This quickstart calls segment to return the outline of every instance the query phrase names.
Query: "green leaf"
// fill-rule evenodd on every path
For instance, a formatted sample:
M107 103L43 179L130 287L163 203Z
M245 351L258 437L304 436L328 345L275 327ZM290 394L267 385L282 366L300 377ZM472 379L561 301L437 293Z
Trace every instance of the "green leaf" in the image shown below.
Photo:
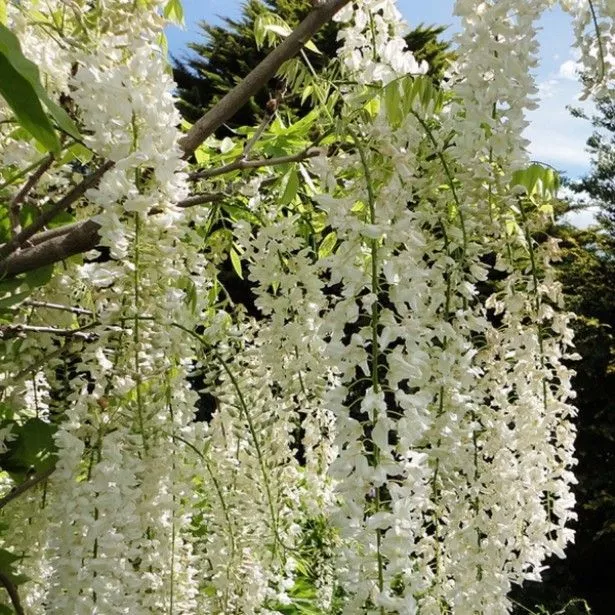
M278 38L285 38L292 33L292 29L287 22L275 13L266 12L258 15L254 21L254 37L258 50L266 43L270 46L276 45ZM310 39L304 43L305 48L317 54L322 53Z
M541 199L548 199L552 197L559 187L559 175L551 169L538 164L532 164L525 169L515 171L512 176L512 184L525 188L528 196L538 195Z
M322 53L313 42L314 41L308 40L304 45L307 49L311 51L320 55L322 54Z
M3 203L2 205L2 209L0 212L0 243L5 243L10 238L12 233L10 221L9 219L7 205Z
M265 23L263 19L263 15L258 15L254 22L254 36L257 48L259 49L263 46L265 39Z
M55 266L51 264L36 269L27 273L25 279L26 284L32 289L43 286L51 280Z
M249 209L245 206L241 206L231 202L226 202L221 205L221 209L226 212L233 221L241 220L245 220L254 225L262 226L262 220Z
M15 69L4 54L0 52L0 73L2 77L0 81L0 93L15 115L20 124L42 145L49 151L58 152L60 148L60 142L49 120L42 107L36 92L29 82Z
M0 280L0 297L4 298L5 294L12 293L18 289L23 283L23 276L20 277L12 278L4 280Z
M297 193L299 185L299 181L297 173L295 167L289 172L287 181L285 187L284 192L280 200L280 204L287 204L291 202L295 197Z
M92 151L80 143L75 143L70 147L68 151L78 160L83 164L87 164L92 160L93 156Z
M209 161L211 157L211 153L209 148L202 145L196 149L194 153L196 160L197 164L202 166Z
M319 258L323 258L331 254L333 251L337 242L337 235L335 231L328 233L322 241L318 249L318 254Z
M164 31L161 31L157 38L157 44L161 47L163 57L167 57L169 52L168 45L168 40L166 35ZM172 75L172 67L167 63L164 68L169 70L169 74Z
M240 256L233 246L230 250L230 258L233 268L235 272L239 278L243 279L242 266Z
M53 219L46 225L50 228L55 228L63 226L71 223L75 221L75 216L69 212L65 211L55 215Z
M7 4L6 0L0 0L0 24L6 24L7 20Z
M287 24L278 23L278 24L273 23L271 24L266 24L264 27L265 32L271 32L281 37L285 37L291 34L292 30Z
M314 89L314 85L309 85L304 88L303 89L301 96L301 103L303 104L307 98L311 95Z
M196 310L197 300L197 288L193 280L188 276L184 276L186 277L181 278L179 286L184 291L185 295L185 301L187 305L190 309L193 314Z
M375 118L377 116L380 109L380 100L378 97L374 97L365 103L364 108L367 112L371 118Z
M386 113L389 123L393 128L397 128L401 124L402 118L400 87L399 81L393 81L384 88L384 101Z
M16 586L24 583L30 579L27 576L20 574L15 571L13 566L15 562L20 560L23 558L3 548L0 548L0 571L9 578L12 583ZM12 615L13 611L9 609L8 613ZM1 609L0 614L3 612Z
M38 97L40 107L40 100L44 104L48 112L62 130L78 140L80 136L78 129L64 109L51 99L41 84L38 67L23 55L18 38L7 28L0 23L0 53L19 75L24 79L28 81ZM4 79L4 71L0 70L3 77L2 82L12 83L10 79ZM54 151L59 151L59 141L56 149L48 148ZM17 112L13 107L13 111L17 114Z
M56 448L53 438L56 426L33 417L12 431L16 438L6 444L7 450L0 457L0 467L13 475L20 475L24 477L33 471L38 472L53 468L56 462Z
M40 214L39 209L30 203L23 203L19 213L19 217L20 223L22 227L26 227L30 225Z
M27 290L4 297L0 299L0 310L4 310L8 308L12 307L16 305L27 298L31 294L31 290Z
M181 0L170 0L165 6L163 12L165 17L170 20L180 24L184 24L184 13L183 6Z

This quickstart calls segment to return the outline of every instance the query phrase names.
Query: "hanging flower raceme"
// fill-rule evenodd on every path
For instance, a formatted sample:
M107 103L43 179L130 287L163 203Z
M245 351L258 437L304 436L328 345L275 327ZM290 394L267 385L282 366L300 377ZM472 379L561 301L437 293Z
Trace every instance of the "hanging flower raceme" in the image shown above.
M387 83L401 74L423 74L429 69L425 61L419 63L408 49L403 37L407 32L407 27L393 0L366 0L354 6L352 2L338 12L334 19L345 24L338 37L344 42L337 53L348 74L359 83Z
M579 71L583 78L585 97L591 95L597 98L612 96L615 84L615 8L610 0L589 0L585 1L571 0L560 0L560 4L564 10L572 15L577 48L580 52Z
M360 168L335 196L318 199L341 243L330 263L331 282L341 285L340 297L323 324L329 355L340 372L340 384L327 396L336 420L338 457L332 467L341 500L334 516L343 539L339 569L342 586L349 592L346 609L349 614L365 608L380 612L419 613L509 611L507 596L511 582L539 576L542 559L561 548L572 537L565 524L572 516L571 479L570 373L562 365L570 335L565 318L559 317L556 332L540 320L554 309L542 307L543 265L528 271L527 254L533 250L531 231L511 236L511 220L521 229L536 210L520 210L518 195L511 188L513 171L528 165L520 134L524 127L523 108L531 108L534 87L528 72L535 61L534 22L548 3L457 3L466 28L460 38L461 62L445 93L417 96L419 86L401 75L383 90L381 109L370 122L347 127L356 152L339 158L332 172L341 178ZM377 64L387 43L371 46L362 38L356 60ZM503 318L490 312L490 293L506 298ZM363 6L342 39L351 40L367 9ZM525 440L522 435L506 440L505 434L528 434L537 423L542 426L535 438ZM386 17L387 11L378 4L369 18L373 23ZM504 337L521 346L502 353ZM507 381L505 400L493 391ZM512 254L504 268L497 253ZM543 479L538 482L524 472L536 473L538 466ZM377 75L375 81L390 83L392 76ZM349 65L352 75L363 66Z
M45 485L7 503L0 520L10 528L0 545L12 554L28 553L18 567L33 580L20 587L23 602L32 613L272 613L290 605L309 584L314 602L327 611L338 603L345 614L509 613L511 584L539 578L546 556L562 553L571 538L573 445L570 328L550 262L558 257L554 241L537 239L556 180L545 168L529 165L522 133L537 91L531 73L537 62L536 20L555 0L456 0L455 9L462 22L455 65L443 84L434 84L404 44L405 24L392 0L355 1L341 11L342 120L329 121L323 142L338 140L327 156L309 156L281 188L261 171L247 205L225 230L231 249L212 229L217 218L177 205L189 193L171 81L158 41L164 24L162 1L109 0L103 9L84 0L12 4L7 17L29 55L40 64L50 94L62 101L85 135L65 159L53 160L32 198L37 207L46 206L45 192L68 190L93 173L97 179L74 207L76 223L92 217L100 227L99 249L70 261L15 311L19 335L4 341L2 400L23 425L29 421L54 439L54 464L40 480ZM562 0L583 34L594 21L601 33L598 41L580 37L584 62L598 72L603 89L612 77L611 2L596 0L587 6ZM35 147L1 123L2 162L23 171L40 159ZM244 282L248 312L222 293L220 270L230 263ZM65 44L59 44L40 23L54 24L58 10L64 11ZM199 394L212 405L206 424L193 421ZM18 435L0 425L0 456ZM291 177L307 187L290 196ZM2 476L2 490L8 492L14 481Z
M34 368L38 415L56 424L57 465L44 498L32 495L44 527L18 540L18 548L30 539L27 572L38 569L24 602L35 612L58 613L195 611L199 584L191 521L196 501L193 482L199 458L187 443L198 440L199 428L192 423L196 394L185 384L198 343L184 331L192 331L201 320L208 285L201 238L192 226L201 224L199 212L183 212L173 204L187 194L178 140L179 119L171 92L174 88L162 51L155 43L165 22L159 14L160 3L136 4L117 0L102 13L86 3L73 7L81 14L66 18L65 28L75 27L74 42L57 52L64 62L50 68L49 81L69 98L75 118L83 127L86 147L91 151L82 174L102 163L101 181L86 193L87 203L77 208L77 216L93 216L100 226L101 246L108 247L109 257L90 254L83 265L71 264L33 297L41 305L60 307L67 327L84 327L88 333L70 335L59 344L52 331L38 340L32 351L21 353L12 373ZM27 19L30 6L22 3L10 15L28 48L49 37ZM69 182L73 169L68 165L53 167L53 182ZM19 527L26 521L19 507L8 508L12 526ZM31 325L43 324L49 312L38 310L25 316ZM77 18L94 20L98 26L82 33ZM52 19L53 5L38 20ZM26 396L22 412L33 412ZM42 383L54 390L51 400Z

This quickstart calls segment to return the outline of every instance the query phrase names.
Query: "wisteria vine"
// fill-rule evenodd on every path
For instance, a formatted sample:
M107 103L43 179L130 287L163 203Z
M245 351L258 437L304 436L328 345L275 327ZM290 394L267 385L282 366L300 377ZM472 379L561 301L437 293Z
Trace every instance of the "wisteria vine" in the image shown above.
M529 162L522 133L537 93L531 72L537 61L536 21L556 0L456 0L463 28L456 41L457 60L438 85L404 45L405 23L392 0L349 2L334 17L341 23L338 71L327 86L333 102L323 100L309 116L289 125L272 113L240 143L210 137L187 157L161 37L177 0L25 1L8 3L6 22L41 73L48 95L62 104L81 134L61 133L61 152L44 157L34 140L13 127L13 110L0 100L1 191L12 207L2 259L16 252L28 229L54 234L48 203L68 203L72 225L96 223L98 248L64 260L42 283L4 285L2 337L0 460L29 428L49 433L53 460L37 474L1 472L0 548L14 575L2 575L6 601L18 612L37 614L274 613L298 604L332 613L455 615L509 613L511 584L540 579L546 557L563 553L573 536L574 432L570 361L575 358L569 321L550 263L557 258L557 243L543 236L558 181L550 170ZM609 0L560 3L573 16L588 95L613 91L615 9ZM313 123L321 136L296 154L248 165L251 153L285 135L306 135ZM254 299L245 306L223 284L229 265ZM214 401L206 420L195 421L195 410L206 398ZM22 212L27 201L40 217L34 230ZM211 192L220 176L227 183L222 193Z

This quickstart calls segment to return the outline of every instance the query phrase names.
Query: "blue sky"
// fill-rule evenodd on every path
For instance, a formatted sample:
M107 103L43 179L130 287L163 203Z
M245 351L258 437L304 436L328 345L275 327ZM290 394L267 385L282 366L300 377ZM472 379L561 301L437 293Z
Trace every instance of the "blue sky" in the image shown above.
M540 22L541 64L536 74L541 94L540 107L528 115L531 124L526 133L531 142L530 155L535 159L552 165L572 177L577 177L588 171L589 159L585 149L585 142L592 129L588 122L572 118L566 108L567 104L579 106L578 96L581 91L574 74L575 65L572 44L572 29L569 17L557 8L545 14ZM242 0L183 0L186 17L185 29L171 28L167 31L170 53L180 57L187 52L187 42L199 40L198 20L205 20L212 23L218 23L220 17L239 17ZM420 24L448 24L447 37L459 30L459 21L452 15L453 0L432 0L428 2L413 0L398 0L399 8L411 27Z

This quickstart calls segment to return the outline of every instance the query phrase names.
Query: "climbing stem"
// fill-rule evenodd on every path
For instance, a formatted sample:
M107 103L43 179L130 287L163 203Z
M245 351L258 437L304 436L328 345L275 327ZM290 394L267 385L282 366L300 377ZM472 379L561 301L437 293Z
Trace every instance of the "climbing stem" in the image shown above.
M379 368L379 357L380 353L378 332L380 316L379 296L380 292L378 248L379 248L379 241L376 237L369 240L371 263L371 287L372 299L370 320L371 336L371 383L374 394L380 393ZM371 172L365 149L361 141L352 128L348 125L348 131L356 146L359 154L366 182L370 225L375 225L377 221L376 210L376 201ZM376 549L378 573L378 587L380 592L384 592L384 560L381 549L383 530L376 528ZM380 487L375 487L375 504L376 513L382 508ZM373 442L373 462L376 467L380 462L380 448ZM378 415L375 409L372 424L373 428L378 420ZM384 607L380 607L381 615L385 613Z
M272 491L264 457L260 444L256 428L247 403L235 375L223 358L214 350L210 346L202 336L178 323L171 323L171 325L187 333L199 341L203 347L209 350L225 372L229 378L238 398L240 408L245 418L254 446L265 489L268 506L270 512L273 528L274 540L273 551L275 556L277 544L283 544L278 531L278 520Z
M436 154L440 162L446 176L448 184L451 190L452 195L456 205L457 215L463 238L464 250L467 245L467 234L466 227L460 200L456 190L454 177L447 160L440 148L428 123L415 111L411 109L410 111L425 131L434 148Z
M133 281L134 291L134 307L135 313L133 331L133 338L134 352L133 356L136 388L137 417L139 430L141 435L144 452L146 456L148 452L148 443L144 420L144 406L142 394L142 379L140 371L139 349L140 345L140 319L138 316L141 304L140 289L140 251L139 244L141 225L140 215L136 212L135 217L135 234L134 267Z

